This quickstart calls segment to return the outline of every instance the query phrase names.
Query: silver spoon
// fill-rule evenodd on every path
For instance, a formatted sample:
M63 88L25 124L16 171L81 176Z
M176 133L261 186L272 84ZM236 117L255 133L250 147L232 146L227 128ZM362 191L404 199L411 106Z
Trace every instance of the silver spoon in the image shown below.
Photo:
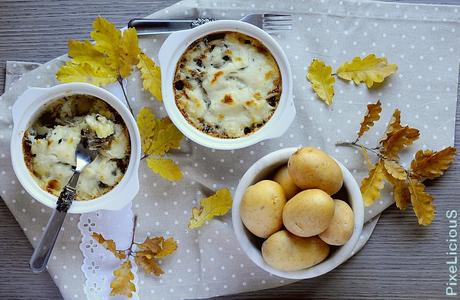
M98 153L97 148L93 147L91 141L84 137L83 136L76 148L76 166L73 174L71 178L60 194L58 199L56 208L50 218L44 232L38 245L35 249L30 261L30 268L35 273L39 273L45 270L51 253L58 236L61 228L66 216L67 212L76 196L76 187L79 176L83 169L94 160Z

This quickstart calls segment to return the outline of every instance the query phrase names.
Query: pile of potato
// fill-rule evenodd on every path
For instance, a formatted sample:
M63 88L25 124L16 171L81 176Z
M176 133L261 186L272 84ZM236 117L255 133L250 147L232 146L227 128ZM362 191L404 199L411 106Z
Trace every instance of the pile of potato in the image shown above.
M240 215L245 226L250 232L258 237L266 239L262 245L262 256L267 264L281 271L295 271L311 267L325 260L330 252L330 245L337 246L345 244L350 238L353 232L354 224L354 215L350 206L346 202L330 197L339 191L343 184L343 175L339 166L333 159L321 150L311 147L304 147L296 151L289 159L287 166L282 166L275 174L272 180L263 180L247 188L240 205Z

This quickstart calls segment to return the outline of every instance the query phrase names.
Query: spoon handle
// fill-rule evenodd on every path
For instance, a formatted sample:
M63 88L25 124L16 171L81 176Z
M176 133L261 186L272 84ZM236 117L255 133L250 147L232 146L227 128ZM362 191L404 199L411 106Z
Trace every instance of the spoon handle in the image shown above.
M58 199L56 208L50 218L46 227L43 235L38 245L35 249L30 261L30 268L35 273L40 273L45 270L50 256L53 249L63 223L67 214L67 212L76 196L76 191L75 187L79 176L79 172L75 172L69 182L62 191Z

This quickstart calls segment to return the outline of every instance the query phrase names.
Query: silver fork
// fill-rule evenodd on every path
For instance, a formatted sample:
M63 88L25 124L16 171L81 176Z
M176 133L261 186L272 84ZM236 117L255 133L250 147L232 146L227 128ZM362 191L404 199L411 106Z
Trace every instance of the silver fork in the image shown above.
M209 22L215 21L215 19L207 18L198 18L193 20L179 19L164 20L156 19L133 19L129 21L128 26L130 28L136 28L138 36L171 33L180 30L184 30L193 28ZM286 14L249 14L245 16L240 20L256 26L269 33L276 33L278 32L292 30L292 15Z
M284 31L292 30L292 15L284 14L250 14L245 16L240 20L252 24L262 29L270 34L279 32Z
M30 261L30 267L33 272L38 273L43 272L46 268L50 256L66 216L67 212L76 196L76 187L79 176L83 169L94 160L98 153L92 142L85 138L83 136L76 148L76 166L73 174L69 181L60 194L58 199L56 208L50 218L44 232L38 245L35 249Z

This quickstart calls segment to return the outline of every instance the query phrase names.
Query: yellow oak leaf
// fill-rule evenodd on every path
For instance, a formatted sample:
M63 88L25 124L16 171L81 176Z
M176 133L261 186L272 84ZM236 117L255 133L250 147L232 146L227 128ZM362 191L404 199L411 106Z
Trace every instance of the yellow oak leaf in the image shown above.
M311 83L314 91L318 96L321 99L328 105L332 104L334 93L334 89L335 77L332 76L332 67L327 65L322 61L317 59L313 59L308 69L307 78Z
M140 50L138 46L138 40L136 30L132 28L127 29L122 32L116 28L114 24L99 16L93 23L93 31L89 34L94 40L94 44L87 40L83 41L70 40L68 44L70 61L63 65L57 73L56 78L62 82L88 82L100 86L115 82L130 75L132 71L133 66L138 63Z
M79 64L69 61L60 68L56 74L56 79L61 82L65 83L72 82L84 82L92 84L97 86L101 86L109 84L118 81L115 73L108 69L95 67L86 62Z
M407 178L407 174L405 170L400 164L395 161L391 160L384 160L384 166L387 173L395 179L398 180L406 180Z
M142 149L144 153L147 153L151 146L154 140L157 121L156 117L153 112L149 109L145 107L142 107L139 112L136 119L141 139Z
M153 154L162 156L172 149L177 149L180 147L180 143L183 137L183 135L171 121L168 117L166 117L159 120L157 120L152 144L146 153L149 154Z
M141 138L143 152L148 155L157 155L162 156L171 149L179 149L183 135L167 117L162 119L157 119L154 113L148 108L144 107L139 112L137 116L137 122Z
M110 65L113 70L118 70L120 66L120 58L121 60L120 51L120 46L122 38L121 31L116 28L115 24L111 23L106 19L100 16L98 16L92 24L93 30L90 34L90 36L95 42L94 48L98 51L106 56L106 63Z
M364 133L370 129L374 124L374 122L378 121L380 118L380 114L382 110L380 100L379 100L374 104L368 104L367 107L367 112L364 117L362 123L361 121L360 128L358 134L358 138L362 137Z
M447 147L440 151L424 150L419 150L416 154L414 158L411 163L411 170L416 176L424 178L433 179L438 177L442 175L449 167L455 158L456 153L456 149L453 147Z
M137 65L141 73L141 76L143 80L143 88L151 93L158 101L162 101L161 84L161 72L159 66L157 66L153 60L143 53L139 54L139 62Z
M143 269L145 273L152 275L159 276L164 273L164 272L154 258L150 258L147 256L137 253L136 252L135 260L136 264Z
M116 245L114 241L112 240L106 240L101 234L94 232L92 234L92 238L98 242L100 244L107 250L111 252L114 256L120 259L125 259L126 257L126 255L124 251L120 251L116 250Z
M385 78L394 73L397 69L397 64L388 64L387 59L378 57L374 54L370 54L364 58L356 57L350 61L346 62L339 67L336 72L339 77L345 80L353 80L357 84L365 82L368 88L372 87L375 83L379 83L383 82Z
M232 196L228 188L220 189L214 194L209 197L201 199L199 208L194 207L192 210L192 216L189 222L188 228L193 229L200 227L205 224L205 222L210 220L215 217L225 215L230 209L232 205Z
M419 138L419 130L411 127L405 126L401 128L388 134L388 137L382 141L382 146L381 153L386 157L390 159L398 159L399 155L398 155L400 151L410 145Z
M373 204L376 200L380 198L380 191L384 186L384 179L385 175L384 171L383 162L379 161L369 172L368 176L361 181L361 185L360 189L362 194L365 206L367 207Z
M96 65L103 68L108 72L113 72L108 65L105 65L105 55L94 48L94 44L87 40L79 41L81 40L68 40L68 57L72 58L73 62L78 64L87 63L93 66Z
M135 28L129 28L124 30L122 36L119 53L120 58L119 59L119 72L121 77L124 78L128 77L131 74L133 66L138 64L139 60L140 53L140 49L138 46L138 38L137 33Z
M131 298L133 294L136 290L136 288L132 280L134 280L134 275L131 270L132 266L130 261L127 260L117 269L113 273L114 277L115 277L112 281L110 285L111 291L110 295L113 296L119 295L123 295Z
M95 42L95 49L106 55L106 63L112 67L120 77L124 78L130 75L132 71L132 67L138 63L138 56L140 52L136 30L133 28L126 29L123 33L115 27L115 25L99 15L93 23L93 30L90 34L91 38L93 38Z
M147 157L147 165L153 172L170 181L178 181L182 179L183 175L178 165L174 161L170 159L159 158Z
M434 218L435 214L435 207L433 204L433 200L432 196L425 191L425 185L416 178L409 178L409 188L412 206L415 213L418 219L418 223L421 225L427 225L431 224Z

